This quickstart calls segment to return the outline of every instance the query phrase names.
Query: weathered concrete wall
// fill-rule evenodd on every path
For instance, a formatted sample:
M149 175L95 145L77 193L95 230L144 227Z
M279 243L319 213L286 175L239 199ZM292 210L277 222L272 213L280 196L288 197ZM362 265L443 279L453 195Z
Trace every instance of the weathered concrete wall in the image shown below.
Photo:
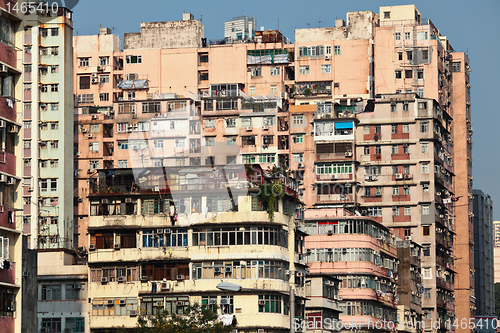
M37 251L28 249L27 244L28 239L27 236L22 236L22 272L29 272L29 276L25 277L22 277L22 294L21 325L21 332L28 333L37 333L37 266L38 262L37 257Z
M197 47L201 47L201 40L204 36L204 26L199 20L188 20L184 21L154 22L141 23L141 33L124 33L124 49L141 49L148 48L153 49L176 48Z

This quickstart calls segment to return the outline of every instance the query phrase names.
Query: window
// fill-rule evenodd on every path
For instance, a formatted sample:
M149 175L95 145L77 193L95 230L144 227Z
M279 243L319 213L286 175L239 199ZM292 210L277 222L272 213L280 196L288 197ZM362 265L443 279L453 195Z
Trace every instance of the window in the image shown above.
M258 77L262 76L262 69L261 67L251 68L251 73L252 77L258 76Z
M208 147L215 147L215 137L205 137L205 146Z
M325 46L325 55L331 55L331 46Z
M417 32L417 40L427 40L428 38L428 32L426 31L420 31L422 32Z
M81 317L78 317L74 318L66 318L66 320L65 329L71 331L69 332L81 333L85 332L85 318Z
M374 133L377 134L381 134L381 126L379 125L375 125L374 128Z
M303 139L304 135L302 134L293 134L292 137L292 142L295 144L299 143L303 143Z
M404 209L404 215L406 216L410 216L411 214L411 208L409 206L405 206Z
M254 86L250 86L249 89L249 94L251 95L255 95L256 93L256 87Z
M402 72L401 70L397 70L396 72L395 70L396 79L398 79L402 78Z
M262 136L263 141L263 145L267 145L267 146L275 144L274 143L274 136L272 135L265 135L267 136Z
M280 67L271 67L270 72L271 76L276 76L280 75Z
M370 126L368 125L364 125L363 128L363 134L366 135L370 134Z
M127 168L128 166L128 161L126 160L118 160L118 168Z
M100 75L99 78L99 82L102 83L108 83L109 81L109 75Z
M452 65L452 71L455 72L460 72L461 70L461 62L453 62Z
M424 291L424 298L429 299L431 298L431 290L430 288L426 288Z
M412 55L412 51L406 51L407 59L407 60L411 61L413 59Z
M226 145L231 146L236 145L236 143L237 137L235 136L230 136L226 137Z
M144 102L146 103L142 103L142 113L157 113L161 112L161 103L159 102Z
M98 152L99 150L99 142L90 142L89 145L89 151L93 151Z
M334 46L334 55L341 55L341 46Z
M427 121L421 121L420 124L420 132L423 133L427 133L429 130L429 122Z
M409 40L411 37L410 32L405 32L405 40Z
M395 35L395 40L401 40L401 33L400 32L396 32Z
M403 53L402 52L398 52L398 60L402 61L403 59Z
M430 226L423 226L422 229L423 236L430 236Z
M409 148L409 144L405 144L407 143L403 144L403 152L404 154L408 154L410 153Z
M61 300L61 287L60 283L55 285L42 285L41 301L42 300Z
M299 69L299 74L309 74L309 66L300 66Z
M398 154L398 145L392 145L392 154Z
M399 195L399 187L397 186L393 186L392 189L392 195Z
M186 146L186 139L181 138L179 139L175 139L175 148L185 148Z
M422 165L422 173L424 174L428 174L429 172L429 164L427 163L423 164Z
M407 185L405 185L404 188L404 195L410 195L410 187Z
M409 124L403 124L402 128L402 132L405 133L409 133Z
M51 130L57 130L58 128L58 123L56 122L52 123L51 124Z
M67 284L66 286L66 290L65 299L70 300L72 300L81 299L80 294L80 289L75 289L73 284Z
M397 134L398 132L398 125L393 125L392 124L391 129L392 134Z
M429 184L425 184L425 182L422 186L422 193L424 194L428 194L429 192Z
M430 251L431 252L430 246L423 246L422 248L423 256L429 256L431 255Z
M232 295L227 295L229 296L221 296L220 305L222 315L223 314L231 314L234 312L233 297Z
M242 141L242 146L250 145L254 146L255 144L255 136L243 136L241 137Z
M79 67L88 67L89 65L89 58L79 58Z
M128 100L135 100L136 98L136 92L128 92L127 94Z
M428 142L422 142L421 145L422 153L428 153Z
M40 88L40 92L48 92L48 85L41 85Z
M142 56L140 55L135 56L133 55L127 55L126 58L126 64L141 64L142 62Z
M424 71L422 70L417 70L417 78L419 79L423 79L424 77Z
M52 149L58 148L58 141L54 140L55 141L50 141L50 148L54 148Z
M293 115L292 117L293 125L300 125L304 123L304 116L302 115Z
M99 57L99 63L101 66L105 66L109 65L109 57Z
M364 155L370 155L370 146L364 146Z
M205 128L215 128L215 120L213 119L205 119Z
M49 332L60 333L61 331L61 318L42 318L41 324L42 332Z
M381 147L382 146L378 145L373 146L375 147L375 154L381 154Z
M270 93L273 94L277 94L277 86L275 85L271 85L270 88Z
M405 70L405 78L412 78L413 76L412 70Z
M403 174L408 175L410 172L410 167L409 165L405 165L404 167L403 165Z
M331 73L331 65L329 64L325 64L321 65L321 73L325 74L326 73Z
M164 147L164 143L163 139L156 139L158 140L154 140L154 149L163 149Z
M100 93L99 95L100 101L109 101L109 93Z
M259 302L258 309L259 313L281 313L281 301L282 297L279 295L259 295Z
M293 161L296 162L303 162L303 153L294 153L293 156Z
M430 213L430 205L422 205L422 215L429 215Z
M89 169L92 170L99 169L100 163L100 161L96 160L94 161L90 160L89 163Z
M390 18L390 14L391 12L390 11L386 11L385 13L384 11L384 19L386 19Z

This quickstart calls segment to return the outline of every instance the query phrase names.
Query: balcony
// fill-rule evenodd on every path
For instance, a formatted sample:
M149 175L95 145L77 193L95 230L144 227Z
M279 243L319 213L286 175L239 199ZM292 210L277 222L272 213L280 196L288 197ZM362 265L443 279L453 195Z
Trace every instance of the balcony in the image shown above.
M316 204L331 203L350 203L354 201L354 197L353 194L318 194L317 197Z
M342 181L353 180L354 176L352 173L349 174L346 173L342 174L316 174L316 181L323 182L331 182Z
M408 153L399 153L395 154L391 154L391 159L394 160L409 160L410 158L410 154Z
M372 195L361 197L363 198L365 203L376 202L382 202L382 194L377 194L379 195Z
M324 81L319 81L315 82L296 82L296 95L300 97L327 96L331 96L332 92L332 82L328 81L322 82Z

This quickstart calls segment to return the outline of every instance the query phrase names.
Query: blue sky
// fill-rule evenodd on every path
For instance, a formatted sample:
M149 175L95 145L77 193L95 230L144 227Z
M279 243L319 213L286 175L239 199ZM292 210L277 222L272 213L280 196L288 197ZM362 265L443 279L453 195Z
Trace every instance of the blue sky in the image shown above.
M201 18L205 28L205 37L212 39L223 38L223 23L233 17L246 14L257 19L257 28L263 26L267 29L280 29L284 35L293 41L294 29L312 27L325 26L334 26L334 19L345 19L347 11L370 10L378 12L380 6L390 5L415 4L421 13L422 18L430 18L443 35L447 36L455 50L468 52L471 63L471 74L472 114L474 130L473 141L473 165L474 187L490 195L494 203L498 199L499 208L494 210L494 220L500 220L500 178L498 174L500 161L500 140L493 138L498 129L495 124L500 122L500 114L497 110L495 77L500 78L500 62L497 58L500 53L499 35L500 31L500 21L497 16L500 11L500 1L496 0L467 1L463 0L447 1L422 1L414 2L388 1L380 2L364 0L334 1L317 0L312 2L291 0L284 1L276 0L242 2L238 1L196 1L192 0L176 1L154 0L135 1L123 0L82 0L74 9L74 35L99 34L99 25L108 27L123 38L123 32L139 32L141 22L181 20L183 12L191 12L197 20Z

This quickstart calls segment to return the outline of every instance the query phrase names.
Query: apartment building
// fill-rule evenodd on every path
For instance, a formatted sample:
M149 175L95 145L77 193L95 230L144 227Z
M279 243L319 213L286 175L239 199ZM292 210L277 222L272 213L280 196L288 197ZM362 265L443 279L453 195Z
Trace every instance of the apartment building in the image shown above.
M38 332L79 332L86 333L90 332L88 325L91 306L88 301L88 266L84 264L77 265L75 254L73 252L55 251L38 252L38 288L36 289L37 301L37 312L35 316L38 324Z
M257 28L256 23L256 17L249 17L246 15L235 17L230 21L226 21L224 24L224 37L226 40L239 41L251 41L254 39Z
M475 292L475 299L476 313L480 316L493 316L495 313L494 298L495 293L494 288L494 252L493 209L493 203L491 197L480 190L473 190L474 198L473 202L474 222L474 248Z
M85 236L89 209L87 197L93 191L88 184L100 168L188 166L195 167L241 163L260 163L264 169L276 165L290 171L300 183L299 198L313 211L343 207L382 224L403 240L422 245L421 268L424 297L413 295L403 308L403 315L418 318L420 306L425 319L444 322L448 319L473 317L473 258L469 256L471 243L453 242L471 231L471 172L471 142L469 62L464 53L454 51L450 43L428 19L423 19L415 6L380 7L380 12L348 12L346 21L337 19L333 28L296 29L294 45L277 31L257 31L254 43L234 43L229 40L207 41L203 36L203 25L186 13L181 21L141 24L141 32L125 34L124 50L119 50L120 40L104 28L99 36L75 36L75 91L78 101L75 118L75 169L78 173L78 208L75 212L80 223L80 246L88 246ZM381 313L387 320L395 314L398 307L394 305ZM455 303L451 293L468 295ZM459 280L464 285L456 290L454 286ZM459 262L470 268L457 269ZM458 214L454 208L467 211Z
M22 187L24 232L30 236L30 249L73 249L73 227L72 196L73 190L72 147L73 105L72 12L65 8L58 7L57 11L48 10L26 15L23 19L24 34L22 38L23 50L23 77L23 125L22 140L23 152Z
M367 217L356 216L341 208L306 209L305 216L305 226L308 236L305 243L307 260L311 275L321 274L337 276L340 280L338 296L332 296L334 302L340 301L339 306L341 312L339 318L344 323L358 323L358 329L381 330L394 329L387 325L397 320L397 313L398 299L396 295L398 268L397 250L395 244L396 237L383 225ZM341 326L340 331L349 331L348 327ZM380 323L380 327L370 326L370 323Z
M16 195L21 187L21 162L18 158L21 154L20 136L22 105L22 85L21 81L22 65L18 59L20 55L18 51L22 48L23 18L22 13L17 13L14 9L15 1L0 3L2 14L0 18L2 29L0 48L0 83L1 88L0 107L0 325L2 332L11 333L23 332L36 333L36 318L29 315L36 312L36 303L31 302L33 295L32 289L36 284L36 265L36 260L27 249L27 243L22 234L22 225L21 204ZM35 275L30 277L30 273Z
M245 168L235 165L231 167L194 167L190 166L143 168L139 182L134 182L133 169L99 169L93 178L98 186L90 196L89 298L91 302L90 328L92 332L103 332L119 326L135 327L139 311L151 314L163 307L172 313L182 314L185 306L196 302L203 305L219 304L221 315L231 315L237 318L238 328L252 333L264 328L267 332L289 331L291 311L295 311L294 315L304 319L305 282L304 233L299 228L301 215L297 192L298 185L293 179L264 171L257 165ZM266 202L259 192L259 187L272 185L282 189L283 196L276 201L277 208L271 217L267 211ZM231 283L237 290L229 291L220 281ZM295 300L294 307L288 308L292 291Z

